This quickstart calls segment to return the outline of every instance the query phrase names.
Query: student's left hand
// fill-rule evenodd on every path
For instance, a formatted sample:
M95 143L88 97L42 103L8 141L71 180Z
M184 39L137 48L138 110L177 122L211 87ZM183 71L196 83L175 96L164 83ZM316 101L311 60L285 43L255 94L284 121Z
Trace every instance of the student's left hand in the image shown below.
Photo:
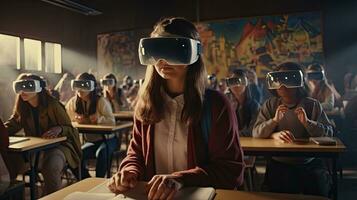
M62 131L62 127L58 126L56 126L49 129L49 130L42 134L42 138L49 139L53 138L57 138Z
M148 196L148 200L157 199L173 199L177 191L183 186L178 179L178 175L155 175L149 182L147 186Z
M299 121L306 127L309 120L304 109L305 108L299 107L295 109L295 113L297 116Z
M91 123L96 124L98 119L97 115L95 114L91 115L89 117Z

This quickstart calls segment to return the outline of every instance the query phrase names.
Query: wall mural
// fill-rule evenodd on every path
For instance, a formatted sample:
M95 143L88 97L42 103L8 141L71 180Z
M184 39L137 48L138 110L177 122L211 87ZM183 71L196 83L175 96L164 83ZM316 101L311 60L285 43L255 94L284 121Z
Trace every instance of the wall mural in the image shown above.
M209 74L214 73L220 78L225 77L231 69L239 67L246 67L255 69L259 77L262 77L275 66L283 62L288 61L297 62L306 66L314 62L323 63L323 49L321 29L322 25L320 12L307 12L294 14L245 18L200 23L196 25L199 31L203 45L204 57L205 64Z
M203 46L204 60L207 70L209 74L214 73L220 78L226 77L231 69L239 67L245 67L255 69L259 77L264 77L267 72L272 70L273 67L285 61L290 61L297 62L305 66L314 62L324 63L323 54L322 34L321 29L322 25L320 12L308 12L292 14L256 17L206 22L196 24L200 34ZM140 65L137 50L140 38L149 36L151 29L135 30L101 34L97 35L97 58L99 76L109 72L114 72L120 78L126 75L129 75L136 79L143 78L145 74L145 66Z
M138 51L137 51L140 38L149 36L149 30L134 30L130 31L116 32L112 33L100 34L97 37L97 63L99 75L101 76L109 72L116 74L120 81L125 75L129 75L136 79L144 78L146 67L140 64L138 57Z

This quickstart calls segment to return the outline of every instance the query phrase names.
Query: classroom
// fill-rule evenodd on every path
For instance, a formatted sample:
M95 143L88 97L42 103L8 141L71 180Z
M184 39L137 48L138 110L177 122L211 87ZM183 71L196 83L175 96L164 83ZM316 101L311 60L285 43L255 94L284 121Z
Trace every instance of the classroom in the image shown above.
M118 200L122 199L226 200L244 199L261 200L354 200L357 194L357 57L357 38L357 1L317 0L249 0L133 0L129 1L107 0L0 0L0 200Z

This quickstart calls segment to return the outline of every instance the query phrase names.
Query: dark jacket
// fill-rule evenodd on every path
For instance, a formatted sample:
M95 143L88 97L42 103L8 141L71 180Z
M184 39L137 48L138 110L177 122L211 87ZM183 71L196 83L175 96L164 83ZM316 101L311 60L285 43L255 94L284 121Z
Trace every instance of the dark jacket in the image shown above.
M48 106L38 105L39 113L39 126L41 134L42 134L51 128L59 125L62 129L60 136L68 137L66 141L60 144L59 149L63 152L70 167L75 168L79 167L80 159L82 154L78 131L73 127L64 107L59 101L53 98L48 98ZM4 124L10 135L13 135L19 131L23 128L26 136L32 136L39 137L36 133L35 123L32 114L29 115L30 117L26 119L22 119L19 115L15 114Z

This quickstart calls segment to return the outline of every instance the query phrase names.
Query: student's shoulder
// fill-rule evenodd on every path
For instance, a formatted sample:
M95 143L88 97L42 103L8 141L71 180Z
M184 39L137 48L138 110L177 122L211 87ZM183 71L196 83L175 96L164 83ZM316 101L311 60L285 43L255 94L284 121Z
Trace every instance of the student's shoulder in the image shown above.
M305 108L315 109L319 109L322 110L322 107L319 101L313 98L309 97L306 97L302 99L302 104L303 104Z
M280 98L273 96L269 98L262 104L262 107L274 108L278 107L278 106L280 103Z
M60 101L53 97L49 97L47 100L48 104L48 107L51 108L55 109L59 108L63 108L65 107Z
M216 90L211 89L207 89L205 90L205 94L206 98L208 96L212 102L214 102L215 105L223 105L229 103L228 97L222 93Z

